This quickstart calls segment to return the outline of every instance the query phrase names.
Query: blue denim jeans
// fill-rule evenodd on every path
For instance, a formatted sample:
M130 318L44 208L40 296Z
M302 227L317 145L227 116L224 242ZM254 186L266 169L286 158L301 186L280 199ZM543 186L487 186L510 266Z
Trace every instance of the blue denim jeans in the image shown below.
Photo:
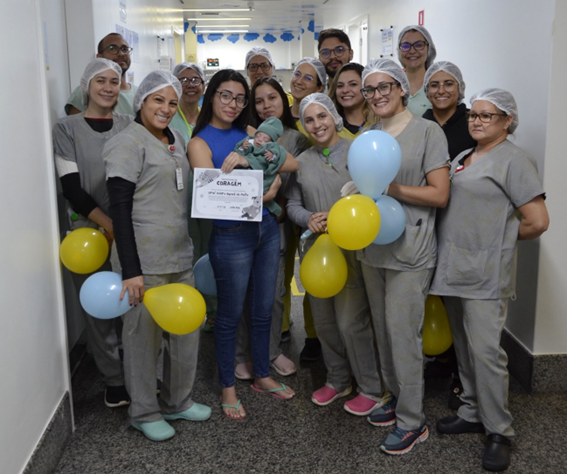
M235 386L234 369L236 332L243 310L246 297L248 294L248 308L250 315L250 340L255 376L259 378L268 377L270 372L269 348L272 313L277 277L280 248L280 235L276 218L270 214L266 214L261 222L242 222L229 227L214 226L209 247L209 256L216 278L218 305L214 329L215 343L220 385L225 388Z

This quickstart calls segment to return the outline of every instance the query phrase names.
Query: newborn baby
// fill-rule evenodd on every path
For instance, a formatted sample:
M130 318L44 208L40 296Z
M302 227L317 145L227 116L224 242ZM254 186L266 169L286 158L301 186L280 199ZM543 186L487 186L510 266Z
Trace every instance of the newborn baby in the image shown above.
M234 151L239 154L245 157L252 169L261 170L264 172L263 190L264 194L268 191L273 182L278 171L285 161L287 152L277 141L283 135L283 126L280 120L274 117L268 117L258 128L254 136L246 138L237 143ZM266 203L266 207L273 213L277 215L281 215L281 207L273 200Z

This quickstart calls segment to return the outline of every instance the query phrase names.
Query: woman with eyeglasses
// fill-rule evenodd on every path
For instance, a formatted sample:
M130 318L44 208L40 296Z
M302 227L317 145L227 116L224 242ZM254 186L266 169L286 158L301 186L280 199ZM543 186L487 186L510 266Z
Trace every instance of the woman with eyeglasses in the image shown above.
M381 122L370 128L384 130L395 138L401 148L401 167L396 177L384 193L401 202L406 216L405 232L395 241L386 245L372 244L358 253L370 305L384 383L393 396L390 402L370 414L367 421L376 426L387 426L396 424L396 428L381 442L380 448L388 454L404 454L429 437L423 407L423 348L421 335L423 324L425 303L436 262L436 245L435 225L436 209L446 206L449 194L448 156L446 138L438 125L412 114L406 107L411 88L403 69L392 60L383 59L371 62L362 73L364 86L362 92L375 114L381 118Z
M257 80L266 77L272 77L275 73L275 64L270 53L266 48L260 47L253 47L247 54L245 60L245 69L250 82L250 86L253 87ZM293 103L293 99L292 95L285 91L286 99L290 107Z
M275 199L282 209L282 213L277 219L280 231L280 256L278 268L278 276L272 312L272 323L270 343L270 365L280 376L290 376L296 372L296 365L283 354L280 343L289 341L289 315L291 308L291 290L290 286L293 275L298 239L292 229L291 223L287 218L285 207L286 199L282 196L290 173L284 173L280 175L282 182ZM283 126L283 134L278 141L292 156L296 157L309 147L307 138L297 130L296 126L287 103L286 95L278 81L270 77L262 77L255 82L251 91L252 116L251 123L256 128L263 122L271 117L279 119ZM235 377L241 380L250 380L254 378L253 364L250 351L249 328L249 319L247 314L241 319L238 329L236 345L236 360ZM288 317L286 329L288 338L284 341L283 328L284 316L287 312Z
M173 71L173 75L178 78L182 86L182 94L178 104L178 109L169 126L182 134L186 144L188 145L200 111L199 102L205 90L205 73L199 65L192 63L185 62L177 65ZM190 172L188 183L189 205L189 233L193 243L193 265L203 256L208 253L208 245L212 229L212 221L207 219L191 219L190 212L192 204L193 184L193 173ZM204 330L208 332L213 330L216 313L217 301L215 296L204 295L207 307L207 315Z
M344 250L344 255L349 269L346 285L335 297L319 298L309 295L316 329L322 348L323 358L327 371L325 384L314 392L311 399L315 405L325 406L352 393L352 379L356 379L358 392L357 396L345 402L343 408L355 416L366 416L385 402L378 370L376 347L370 321L370 312L360 266L355 252ZM300 169L292 175L286 195L288 199L287 208L290 219L304 231L308 229L313 233L300 247L300 255L302 259L313 245L320 234L326 232L327 217L331 208L341 197L341 188L351 180L347 167L348 152L352 141L339 137L342 121L331 99L326 94L316 93L305 97L300 108L300 117L305 128L317 144L299 155Z
M431 105L424 91L424 79L426 71L433 63L437 53L432 38L427 29L422 26L412 25L404 28L400 33L398 39L398 58L405 70L410 86L407 109L418 117L422 117L424 113Z
M509 140L508 135L514 133L519 123L517 105L511 93L501 89L485 89L471 98L471 111L466 114L471 135L477 142L475 149L464 151L454 160L451 167L451 196L447 208L440 212L438 224L438 268L431 287L431 293L442 295L447 309L463 387L462 402L457 414L438 420L437 430L444 434L486 433L488 437L483 459L483 468L490 471L501 471L508 467L510 460L509 452L514 433L511 414L508 409L508 374L506 353L500 346L500 339L506 319L508 301L515 293L515 261L517 241L535 239L548 229L549 219L544 200L544 193L533 158Z
M270 378L270 354L269 349L273 302L275 293L280 251L280 236L276 218L263 207L262 223L221 220L214 220L212 234L209 246L209 254L217 285L218 308L215 323L215 347L219 372L219 381L222 388L221 403L224 415L232 419L243 419L247 414L236 394L235 385L235 341L238 324L247 300L251 324L251 340L254 376L252 389L285 400L291 399L294 395L293 389ZM248 168L246 159L233 151L236 143L254 133L254 128L247 127L250 108L248 86L244 77L238 72L229 69L217 72L210 81L204 97L203 106L188 148L189 157L192 168L217 168L228 174L237 166ZM288 153L280 172L292 172L298 169L299 163ZM264 202L275 198L281 180L278 176L264 198Z
M377 122L378 119L371 109L361 92L362 84L362 73L364 69L362 65L355 63L348 63L341 67L332 82L328 94L331 98L338 112L343 120L343 127L339 134L342 138L353 140L361 134L364 128Z
M129 411L131 425L152 441L163 441L175 436L175 429L167 422L176 420L203 421L211 417L211 409L192 400L192 392L196 374L200 333L196 331L185 335L175 335L164 331L154 320L143 302L144 293L146 289L173 283L180 283L195 286L192 265L192 246L187 227L189 166L184 139L178 131L169 128L169 124L176 112L182 88L177 78L165 71L153 71L146 76L139 86L134 102L135 120L124 130L108 141L103 152L110 206L123 282L121 298L128 298L132 308L124 315L123 342L126 386L132 400ZM156 366L163 339L164 344L163 382L159 399L156 395Z
M325 67L319 59L307 57L299 61L292 75L290 85L291 91L294 101L291 110L292 115L296 121L297 129L307 137L312 147L315 143L311 137L305 130L299 118L301 100L307 96L315 92L322 92L326 86L327 76Z
M431 120L439 124L443 130L447 139L449 154L451 162L459 154L465 150L470 149L476 146L476 142L470 135L466 118L467 108L463 101L465 94L465 84L460 69L452 63L447 61L441 61L433 64L426 72L424 90L432 105L422 116L426 119ZM452 376L448 404L451 409L457 410L461 404L460 398L463 388L459 378L457 362L454 347L452 346L445 352L435 357L433 361L427 362L425 369L425 377Z

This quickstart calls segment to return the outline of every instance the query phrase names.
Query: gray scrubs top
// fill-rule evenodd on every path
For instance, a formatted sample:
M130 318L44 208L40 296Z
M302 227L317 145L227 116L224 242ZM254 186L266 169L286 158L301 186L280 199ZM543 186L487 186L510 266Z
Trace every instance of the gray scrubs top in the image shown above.
M126 128L132 122L133 116L113 113L113 126L111 130L101 133L94 131L84 119L84 112L76 115L65 117L59 120L55 125L52 131L54 152L65 160L76 164L78 169L82 188L92 197L102 211L108 215L109 200L106 185L106 171L102 156L105 144L114 136ZM82 227L98 228L99 226L85 216L79 215L77 220L70 220L74 211L67 202L67 214L71 230Z
M288 128L284 128L284 132L278 142L281 145L293 156L297 158L299 155L310 147L307 137L298 131L293 129Z
M515 290L516 252L520 219L518 208L544 193L538 174L529 155L507 139L466 168L459 168L470 150L462 153L453 161L451 171L452 188L448 206L440 211L437 229L439 244L439 255L437 268L431 289L433 294L476 299L498 299L512 296Z
M166 274L182 272L191 268L193 249L187 226L189 163L185 152L186 146L181 134L176 130L171 130L175 138L174 151L170 151L170 146L158 140L144 127L133 121L124 131L111 139L105 147L103 155L107 178L119 177L136 184L133 203L132 216L135 237L143 274ZM176 168L181 168L184 187L181 191L176 188Z
M328 212L331 208L341 197L340 190L351 178L347 168L348 151L352 142L342 138L336 144L331 147L329 156L325 157L319 147L311 147L297 158L300 164L299 170L291 174L285 196L289 199L287 208L290 219L305 230L307 226L307 222L311 214L317 212Z
M117 113L130 115L134 116L133 106L133 102L137 87L132 83L130 90L120 90L117 105L114 110ZM73 106L82 112L83 112L88 108L82 102L82 93L79 85L72 93L70 97L69 97L65 106L65 111L68 115L71 104Z
M406 215L406 225L404 233L395 241L386 245L380 245L372 244L357 252L357 258L367 265L377 268L383 268L400 271L419 271L435 267L437 255L437 243L434 229L436 213L435 207L418 206L401 202ZM427 186L426 174L447 165L449 158L447 141L444 133L439 125L423 118L414 116L405 128L396 138L401 149L402 159L401 167L393 183L409 186ZM381 123L373 125L370 129L381 129Z

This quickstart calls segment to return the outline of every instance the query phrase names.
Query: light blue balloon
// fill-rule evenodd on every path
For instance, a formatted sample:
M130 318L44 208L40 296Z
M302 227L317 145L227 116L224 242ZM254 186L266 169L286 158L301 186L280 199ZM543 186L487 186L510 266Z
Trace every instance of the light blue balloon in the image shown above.
M125 313L130 309L128 291L121 302L119 298L122 290L122 278L120 274L113 272L104 271L93 274L83 284L80 291L79 298L82 306L87 313L96 318L101 319L110 319L118 317Z
M215 277L213 269L209 259L209 254L204 254L197 262L194 267L195 285L196 289L202 293L208 295L217 295L217 289Z
M382 194L376 201L380 214L381 223L379 233L373 242L374 244L383 245L393 242L399 238L405 230L406 218L405 212L401 204L393 198Z
M349 150L348 157L348 168L350 175L361 193L376 200L394 179L399 171L401 163L401 151L398 143L392 136L385 132L377 130L372 130L363 133L354 140Z

